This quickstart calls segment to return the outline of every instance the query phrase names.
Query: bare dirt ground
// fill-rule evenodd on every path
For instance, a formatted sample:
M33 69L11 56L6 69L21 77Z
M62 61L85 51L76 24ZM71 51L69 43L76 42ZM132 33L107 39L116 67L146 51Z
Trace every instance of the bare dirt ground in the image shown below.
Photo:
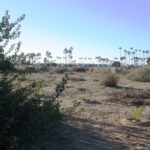
M59 141L57 141L57 145L52 146L48 149L67 150L112 150L120 150L125 149L136 150L150 150L150 105L143 105L141 115L138 119L133 114L133 110L137 107L132 105L126 105L109 101L110 96L111 98L111 93L118 91L123 91L124 88L143 89L145 90L149 88L150 90L150 83L135 82L125 79L124 75L120 75L119 88L106 87L101 84L101 81L104 75L105 74L99 73L88 73L90 72L82 73L76 73L69 74L69 78L74 78L68 82L66 89L59 99L61 103L62 108L70 107L74 101L82 102L76 110L71 116L65 117L63 124L60 128L61 135ZM38 73L32 74L29 78L29 80L38 80L42 79L46 80L46 86L42 89L42 93L49 94L54 90L53 88L63 76L63 74L51 73ZM85 79L81 81L75 80L76 78L81 79Z

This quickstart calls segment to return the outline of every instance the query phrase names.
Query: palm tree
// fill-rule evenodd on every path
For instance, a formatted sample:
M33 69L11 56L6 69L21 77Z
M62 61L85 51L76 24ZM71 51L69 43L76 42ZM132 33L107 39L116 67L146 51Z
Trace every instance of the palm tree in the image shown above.
M72 55L73 47L70 47L68 51L67 51L69 59L69 64L70 62L73 57Z
M97 59L98 63L100 64L101 60L102 60L101 56L98 56L94 58Z
M131 66L133 63L133 54L132 56L133 52L132 54L134 48L132 47L130 47L130 54L128 55L131 55L130 61L131 59Z
M40 60L41 58L41 53L37 53L36 56L36 61Z
M145 63L145 51L143 49L142 54L143 52L143 57L142 62L143 60L143 66Z
M127 51L129 62L129 66L130 64L130 58L131 52L129 51Z
M124 63L126 62L123 61L127 58L124 56L122 56L121 59L121 63L125 64Z
M51 52L47 51L46 52L46 56L49 61L50 61L51 58L52 60L52 56Z
M120 62L121 60L121 55L122 47L117 48L120 50Z
M135 64L135 58L134 60L136 52L134 50L132 53L132 61L133 63L131 64Z
M141 49L138 50L139 54L139 58L140 62L139 62L140 64L142 60L141 59Z
M34 64L35 62L35 58L36 54L34 53L30 53L30 57L29 55L31 62L31 64Z
M67 57L66 56L68 52L67 48L65 48L63 52L65 54L64 58L65 60L65 64L67 64Z
M126 65L127 63L127 50L125 48L124 53L125 53Z

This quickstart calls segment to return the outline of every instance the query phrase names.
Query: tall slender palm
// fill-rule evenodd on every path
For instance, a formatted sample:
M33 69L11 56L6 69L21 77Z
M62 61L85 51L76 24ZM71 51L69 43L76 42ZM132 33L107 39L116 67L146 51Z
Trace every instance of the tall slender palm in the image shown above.
M142 60L141 59L141 49L139 49L138 52L139 52L139 56L138 56L140 61L139 62L140 65Z
M38 62L41 58L41 53L37 53L36 56L36 62Z
M125 62L123 61L127 58L124 56L123 57L122 55L121 60L123 66Z
M127 50L126 49L124 50L126 63L127 65Z
M68 51L67 51L69 59L69 64L70 62L73 57L72 55L73 47L70 47Z
M68 52L67 48L66 47L63 51L63 52L65 56L64 55L65 63L66 65L67 63L67 56L66 56Z
M131 65L133 64L133 54L132 56L133 52L132 54L134 48L132 47L130 47L130 54L128 54L132 57L130 57Z
M46 56L49 64L50 63L52 62L52 56L51 52L47 50L46 52Z
M130 64L130 58L131 52L129 51L127 51L127 53L129 61L129 66Z
M134 63L131 63L135 65L135 57L138 57L134 55L136 55L136 51L133 51L132 54L132 62Z
M145 63L145 50L142 50L143 56L142 60L143 62L143 66Z
M122 47L117 48L119 49L120 53L120 60L121 62L122 52Z

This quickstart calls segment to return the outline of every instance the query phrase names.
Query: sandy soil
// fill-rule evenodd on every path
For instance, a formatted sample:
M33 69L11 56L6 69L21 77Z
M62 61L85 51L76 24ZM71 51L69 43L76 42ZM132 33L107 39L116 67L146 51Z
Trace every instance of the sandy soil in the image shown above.
M128 80L122 75L120 76L119 85L120 88L116 88L104 87L101 83L102 79L104 75L101 73L71 73L69 77L86 79L82 81L69 80L66 89L59 99L62 103L61 104L62 108L70 107L74 101L82 102L76 110L71 116L66 116L60 129L61 134L60 139L57 143L57 145L51 145L49 149L74 150L104 150L102 149L110 150L108 149L117 150L127 149L134 150L150 150L150 105L142 105L142 115L138 119L133 115L133 111L136 107L132 105L126 105L113 102L109 101L111 93L118 91L123 91L124 88L144 89L145 90L150 88L150 83L146 83L134 82ZM53 93L53 88L63 76L63 74L37 73L38 74L33 74L28 78L31 80L38 80L42 79L46 80L46 86L42 89L42 93L49 94Z

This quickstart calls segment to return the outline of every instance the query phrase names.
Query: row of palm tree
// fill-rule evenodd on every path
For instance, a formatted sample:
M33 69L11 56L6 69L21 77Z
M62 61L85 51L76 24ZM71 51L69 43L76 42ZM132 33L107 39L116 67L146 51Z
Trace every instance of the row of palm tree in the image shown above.
M120 61L122 65L138 65L145 64L149 57L150 51L148 50L139 50L135 49L132 47L128 50L124 49L121 47L118 48L120 53L120 58L116 57L114 57L114 60L111 60L107 58L104 58L100 56L94 57L96 58L88 57L77 57L79 58L75 60L75 58L73 61L73 47L68 48L70 49L65 48L63 51L63 57L59 56L56 56L56 59L54 60L51 52L50 51L46 51L45 56L43 60L44 63L49 64L53 63L54 62L68 64L73 64L77 63L84 64L105 64L109 65L113 63L115 61ZM40 61L42 57L41 53L28 53L26 54L22 53L18 55L17 54L18 60L18 62L21 64L35 64L42 61Z
M122 64L131 65L142 65L146 64L147 61L150 56L150 50L133 49L135 48L131 47L131 48L127 50L128 49L124 49L121 47L118 48L120 52L120 61Z

